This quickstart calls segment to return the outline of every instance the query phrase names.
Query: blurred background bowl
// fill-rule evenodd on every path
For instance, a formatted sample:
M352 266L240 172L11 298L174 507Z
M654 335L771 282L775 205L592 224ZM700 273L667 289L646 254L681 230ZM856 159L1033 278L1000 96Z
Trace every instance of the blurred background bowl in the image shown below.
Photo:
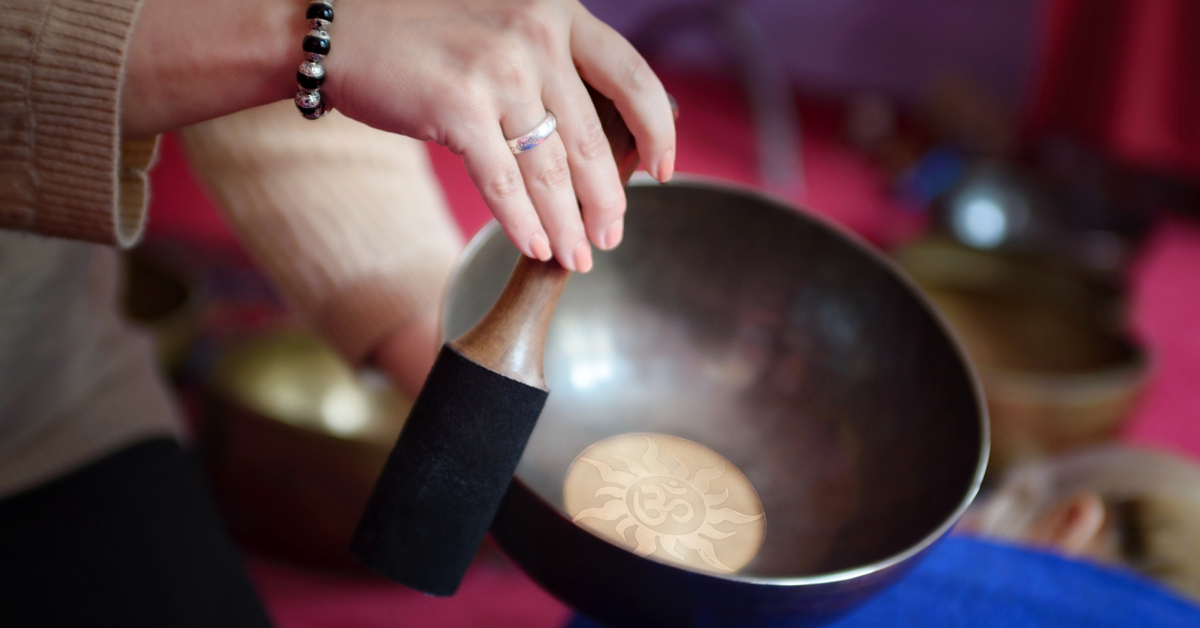
M982 397L967 361L923 296L882 255L830 224L759 194L714 184L692 183L630 187L624 241L616 251L597 255L594 271L573 277L561 299L548 336L544 366L551 395L492 529L497 542L542 586L579 611L612 626L770 625L828 621L898 578L951 527L978 489L987 458L987 422ZM586 446L612 435L642 431L672 434L714 449L744 472L761 495L768 525L761 553L738 575L701 574L637 556L579 529L563 511L562 484L570 463ZM518 254L494 223L472 239L453 278L443 315L444 336L455 338L479 320L501 290Z
M988 402L992 439L989 477L1013 463L1063 452L1075 447L1110 441L1115 438L1148 379L1150 368L1145 354L1124 331L1122 305L1119 298L1070 273L1001 254L973 249L934 237L896 251L896 260L924 289L957 334L980 374Z
M204 403L201 443L213 491L233 531L243 540L279 555L318 566L358 568L346 549L358 518L411 405L381 374L354 372L338 355L310 333L288 328L229 338L220 343L203 369L199 398Z
M172 380L176 380L201 329L200 312L200 301L197 297L193 278L183 265L175 262L153 246L143 246L125 253L122 257L123 280L122 284L121 307L130 322L150 333L153 337L157 360L164 373Z

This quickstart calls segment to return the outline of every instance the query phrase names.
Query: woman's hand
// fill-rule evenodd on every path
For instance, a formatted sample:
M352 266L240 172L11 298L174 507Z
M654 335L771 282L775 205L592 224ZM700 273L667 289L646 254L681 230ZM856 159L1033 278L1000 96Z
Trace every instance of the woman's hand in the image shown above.
M371 361L388 376L399 391L411 400L415 400L421 389L434 363L441 345L439 338L437 308L433 308L419 314L385 336L373 352Z
M462 155L470 176L513 243L526 255L547 261L553 255L567 269L585 272L593 265L588 240L601 249L612 249L622 240L625 199L611 152L583 80L614 101L636 139L641 160L651 175L665 183L674 171L674 126L668 98L658 79L628 41L587 12L576 0L340 0L335 6L335 20L330 30L332 50L324 62L327 79L321 93L342 113L379 128L442 144ZM514 156L505 141L530 131L550 111L558 118L557 132L538 147Z
M614 101L636 139L641 160L651 175L666 182L674 171L674 123L667 96L655 74L626 40L587 12L576 0L337 0L331 34L332 50L324 62L327 80L321 92L339 111L375 127L443 144L461 155L475 184L512 241L526 255L547 261L553 254L567 269L586 271L593 265L589 241L603 249L611 249L622 240L625 199L611 153L583 80ZM305 32L305 0L145 0L130 43L122 95L122 133L127 138L147 136L295 95L295 70L304 57L299 45ZM531 131L549 110L558 120L557 132L541 145L514 157L505 141ZM320 168L321 155L310 155L313 168Z

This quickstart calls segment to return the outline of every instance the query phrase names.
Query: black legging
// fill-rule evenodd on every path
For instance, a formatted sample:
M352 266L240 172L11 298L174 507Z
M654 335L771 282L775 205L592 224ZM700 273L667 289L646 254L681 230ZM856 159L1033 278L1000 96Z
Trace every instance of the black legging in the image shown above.
M255 593L236 550L215 513L193 465L176 441L157 439L133 445L56 481L0 502L0 626L7 628L31 627L208 628L268 627L271 623Z

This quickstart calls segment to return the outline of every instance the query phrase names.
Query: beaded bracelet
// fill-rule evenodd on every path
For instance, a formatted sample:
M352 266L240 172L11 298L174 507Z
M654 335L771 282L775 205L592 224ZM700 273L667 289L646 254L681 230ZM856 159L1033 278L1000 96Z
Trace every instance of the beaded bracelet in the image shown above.
M325 78L325 72L321 62L330 51L331 46L329 36L326 30L334 19L333 0L316 0L306 9L306 16L310 30L304 38L302 47L305 53L306 60L300 65L296 76L299 90L295 97L295 104L304 118L311 120L318 119L333 108L322 96L320 90Z

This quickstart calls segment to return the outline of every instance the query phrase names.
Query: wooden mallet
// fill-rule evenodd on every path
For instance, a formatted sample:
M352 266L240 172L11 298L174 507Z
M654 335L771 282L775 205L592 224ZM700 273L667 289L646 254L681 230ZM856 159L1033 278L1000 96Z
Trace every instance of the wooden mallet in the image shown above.
M375 486L350 544L351 553L371 568L394 581L431 595L450 596L456 591L501 502L548 395L543 372L544 343L552 314L570 273L554 261L542 262L522 255L496 303L474 328L443 346ZM588 87L617 163L623 186L639 164L634 140L612 101Z

